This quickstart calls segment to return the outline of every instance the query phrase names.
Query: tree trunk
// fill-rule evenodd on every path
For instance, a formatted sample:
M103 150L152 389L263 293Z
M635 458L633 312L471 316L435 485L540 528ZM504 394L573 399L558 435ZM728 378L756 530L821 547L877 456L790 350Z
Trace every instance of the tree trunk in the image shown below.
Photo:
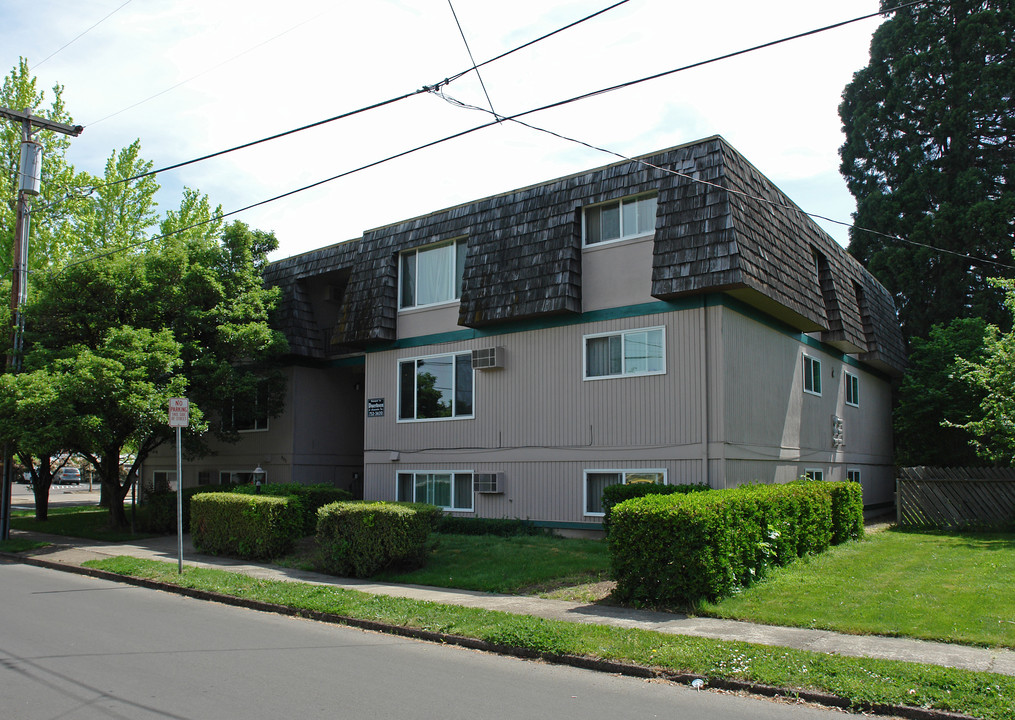
M33 472L32 475L32 484L35 503L35 518L37 521L44 522L48 520L48 512L49 496L52 480L50 475L45 481L40 476Z
M42 522L48 521L48 514L49 496L53 479L50 456L40 457L38 467L35 466L33 457L26 454L20 456L21 463L28 468L35 502L35 520Z
M129 488L129 483L121 483L120 474L119 453L120 447L115 448L106 448L101 458L99 475L100 475L101 488L109 504L110 518L111 525L115 528L124 528L130 525L124 509L124 499Z

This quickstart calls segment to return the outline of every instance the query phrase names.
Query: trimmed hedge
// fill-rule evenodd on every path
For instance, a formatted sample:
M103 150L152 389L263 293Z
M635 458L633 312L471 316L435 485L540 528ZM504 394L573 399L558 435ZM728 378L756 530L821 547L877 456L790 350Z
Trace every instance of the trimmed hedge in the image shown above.
M145 532L167 534L171 533L175 534L177 530L177 497L175 491L148 491L143 496L143 503L139 506L142 511L139 515L139 528ZM190 501L193 496L204 493L227 492L234 490L237 486L201 486L182 489L183 529L184 534L190 532Z
M341 576L369 577L389 567L417 568L423 565L429 552L428 540L443 512L435 506L417 503L357 502L338 502L321 507L318 512L317 538L319 550L319 567L325 572Z
M664 485L647 482L638 482L634 483L620 484L608 486L604 489L602 496L602 505L604 513L602 528L608 534L613 506L632 498L656 494L662 495L683 494L710 490L710 486L702 484Z
M266 559L281 556L291 551L301 531L303 522L301 504L295 496L280 497L235 493L214 492L196 494L191 500L191 528L194 548L202 552L232 556L249 559Z
M857 483L799 481L786 484L741 486L737 489L675 495L651 495L626 501L613 508L611 531L608 538L614 577L618 584L614 595L623 602L670 607L688 607L702 599L716 601L763 577L768 567L786 564L802 554L823 552L834 540L839 542L860 537L863 531L862 506Z
M352 494L348 491L325 484L304 485L297 483L274 483L261 485L261 494L279 497L295 496L299 499L303 517L302 536L312 535L316 532L317 520L317 512L320 507L331 503L349 501L354 499ZM244 494L257 494L256 487L252 484L233 487L231 491Z
M333 502L353 500L353 495L347 491L325 484L304 485L296 483L272 483L262 485L260 494L279 497L296 496L301 504L303 519L301 537L315 534L318 508ZM177 528L175 491L147 492L144 497L144 511L141 515L141 529L146 532L159 533L175 533ZM256 494L256 487L252 484L240 485L212 485L183 488L183 532L190 532L190 500L196 494L227 492L247 495Z

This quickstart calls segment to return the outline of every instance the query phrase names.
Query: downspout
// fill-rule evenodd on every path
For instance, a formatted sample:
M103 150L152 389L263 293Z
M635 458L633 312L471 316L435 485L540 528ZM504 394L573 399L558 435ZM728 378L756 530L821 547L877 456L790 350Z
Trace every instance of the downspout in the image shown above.
M709 462L709 370L709 327L707 319L708 305L706 296L703 300L701 310L701 338L702 338L700 355L701 369L701 388L702 448L703 477L706 485L711 487L711 482Z

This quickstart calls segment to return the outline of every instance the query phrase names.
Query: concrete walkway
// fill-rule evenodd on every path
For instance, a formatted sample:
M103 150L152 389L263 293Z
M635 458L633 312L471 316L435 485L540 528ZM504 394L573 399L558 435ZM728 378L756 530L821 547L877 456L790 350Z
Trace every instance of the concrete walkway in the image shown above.
M337 577L300 570L197 554L186 536L183 549L185 565L219 568L260 578L327 585L375 594L401 597L536 616L549 619L643 629L678 635L740 641L850 656L917 662L1015 676L1015 650L991 649L899 638L848 635L828 631L780 627L667 613L519 596L419 586L382 583ZM121 555L174 562L178 560L177 537L162 537L130 543L103 543L12 530L12 538L31 537L52 544L44 548L9 558L26 557L55 566L80 566L84 561Z

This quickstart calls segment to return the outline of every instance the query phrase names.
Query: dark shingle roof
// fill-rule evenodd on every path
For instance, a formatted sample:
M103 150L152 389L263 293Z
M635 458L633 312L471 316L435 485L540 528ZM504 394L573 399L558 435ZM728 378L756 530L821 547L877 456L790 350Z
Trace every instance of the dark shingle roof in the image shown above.
M366 232L361 240L336 245L273 264L267 277L284 289L279 321L295 353L319 357L339 347L355 347L396 339L398 254L406 250L466 235L468 243L459 313L460 326L481 327L523 318L581 313L581 208L593 204L653 190L658 193L652 295L666 300L706 292L724 291L764 310L803 331L819 333L822 340L889 372L900 372L906 361L892 300L883 287L764 176L719 136L626 162L619 163L469 203ZM339 270L349 273L335 327L317 328L302 279Z

